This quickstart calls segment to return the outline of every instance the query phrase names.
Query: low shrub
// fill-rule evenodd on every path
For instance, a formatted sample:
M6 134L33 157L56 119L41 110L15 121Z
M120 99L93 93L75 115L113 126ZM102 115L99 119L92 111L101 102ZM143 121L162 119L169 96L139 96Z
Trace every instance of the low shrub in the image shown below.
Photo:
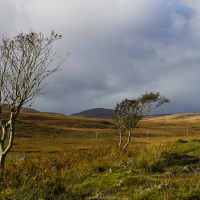
M148 146L144 147L138 147L125 151L120 151L117 149L105 148L80 151L75 151L39 156L28 156L27 160L10 162L5 171L5 175L3 180L0 184L0 199L23 200L35 200L37 199L52 200L86 199L94 197L98 194L104 194L104 198L108 197L113 198L124 199L186 199L199 198L198 186L200 183L199 181L200 173L173 175L167 171L185 164L193 164L197 165L199 161L196 156L188 155L185 152L191 153L199 148L199 143L193 141L186 143L176 143L166 146L152 147ZM167 189L160 190L157 185L161 184L169 186ZM184 150L180 151L181 147Z

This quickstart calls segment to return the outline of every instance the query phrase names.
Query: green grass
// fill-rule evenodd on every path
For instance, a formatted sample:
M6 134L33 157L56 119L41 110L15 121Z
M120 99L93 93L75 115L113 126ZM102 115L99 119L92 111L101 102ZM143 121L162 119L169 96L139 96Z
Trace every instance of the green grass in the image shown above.
M166 154L173 155L191 155L200 149L199 141L195 147L193 140L186 143L178 143L178 148L176 142L166 146L152 147L136 147L127 151L120 152L118 149L103 148L84 151L74 151L43 156L31 156L25 161L14 161L10 163L8 169L6 170L4 182L0 182L0 196L5 199L91 199L100 193L104 193L103 198L132 199L191 199L195 197L200 198L199 188L200 182L200 173L182 174L169 174L171 170L180 169L184 166L177 162L176 157L170 156L166 157ZM167 185L167 187L159 190L158 185L162 183ZM198 161L193 165L200 165ZM184 149L180 153L180 149ZM187 165L191 165L190 161Z
M150 117L141 121L138 126L133 132L133 136L130 145L126 151L119 151L118 146L118 142L119 138L113 121L96 119L89 119L77 117L70 117L58 114L42 113L32 113L24 112L18 120L16 127L16 136L14 141L14 145L6 160L6 167L4 180L0 182L0 199L8 199L12 200L31 199L35 200L42 199L50 200L81 199L100 199L101 195L103 199L131 199L135 200L158 199L170 200L177 199L184 200L200 199L200 173L196 172L187 174L170 174L169 171L180 170L187 165L196 166L200 166L199 156L200 154L200 129L198 123L200 119L199 115L178 115L154 117ZM11 156L24 155L26 152L26 160L22 161L15 159L9 159L9 155ZM158 189L159 184L166 184L166 188ZM147 139L147 132L150 134Z

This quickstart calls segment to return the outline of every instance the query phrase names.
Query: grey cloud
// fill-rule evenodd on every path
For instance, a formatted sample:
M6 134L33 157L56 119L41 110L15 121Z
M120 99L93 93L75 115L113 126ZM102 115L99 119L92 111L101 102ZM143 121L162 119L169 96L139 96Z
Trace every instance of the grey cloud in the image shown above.
M6 1L0 0L0 8L1 6L0 19L1 26L0 31L2 36L3 35L6 37L12 37L16 35L16 34L20 32L25 28L27 30L25 31L30 30L31 26L31 20L26 10L22 4L19 4L15 1ZM26 26L28 21L29 27L23 27Z
M64 37L54 45L54 50L64 56L69 52L72 52L62 67L62 70L48 79L49 83L45 90L47 94L38 96L33 106L34 108L46 111L66 113L68 114L90 108L99 107L114 108L116 104L124 98L133 98L138 96L146 91L158 91L162 94L170 98L172 103L157 112L189 112L200 111L197 99L199 99L198 90L198 86L200 82L198 76L199 72L200 50L199 24L200 16L200 3L192 1L193 2L172 0L168 1L150 0L131 0L117 1L113 0L109 1L103 0L72 0L48 0L39 0L31 1L19 0L17 4L13 0L11 5L0 0L0 4L8 15L0 20L4 28L0 29L3 35L9 35L13 29L12 35L22 31L27 31L31 28L36 31L40 31L47 35L53 29ZM0 16L5 16L2 12Z

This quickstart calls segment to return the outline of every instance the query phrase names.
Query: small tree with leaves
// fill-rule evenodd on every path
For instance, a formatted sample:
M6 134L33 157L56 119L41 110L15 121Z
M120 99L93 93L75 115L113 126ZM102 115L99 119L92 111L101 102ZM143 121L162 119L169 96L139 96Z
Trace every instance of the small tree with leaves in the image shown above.
M46 84L43 84L43 81L49 76L59 70L59 68L66 58L61 58L58 54L53 52L52 45L56 40L61 39L61 35L55 34L53 30L50 36L44 36L41 32L37 33L32 31L28 34L22 33L13 38L2 38L2 43L0 47L0 124L1 128L0 147L0 173L2 174L4 168L4 164L6 156L12 147L15 133L15 123L17 116L18 116L23 105L28 103L31 105L35 99L38 93L39 94ZM9 109L10 115L8 119L2 119L2 114L3 108L6 104Z
M116 122L119 132L120 138L119 145L120 149L122 145L122 137L126 130L127 132L128 130L128 136L127 141L123 147L125 150L130 143L132 130L134 129L139 121L147 115L153 110L162 105L166 103L169 103L169 99L165 98L165 97L160 95L160 93L156 92L158 93L151 92L149 93L147 92L136 99L131 99L133 100L126 99L122 101L123 102L117 104L115 110Z

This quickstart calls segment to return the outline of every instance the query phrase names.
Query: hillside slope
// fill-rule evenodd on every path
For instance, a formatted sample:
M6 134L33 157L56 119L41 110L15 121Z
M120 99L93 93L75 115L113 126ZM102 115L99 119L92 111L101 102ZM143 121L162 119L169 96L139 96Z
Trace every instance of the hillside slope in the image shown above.
M16 137L21 137L28 138L26 137L45 136L49 136L53 134L58 136L59 135L67 135L80 132L84 132L84 130L97 129L114 129L116 128L114 123L110 120L102 119L92 119L83 117L73 116L68 116L63 114L55 113L42 112L27 108L22 108L20 113L16 121ZM9 112L8 107L4 106L3 111L0 118L5 120L9 120Z
M90 109L77 113L72 114L71 116L80 116L90 118L94 118L109 119L113 119L115 117L115 113L113 109L97 108L93 108L95 109Z

